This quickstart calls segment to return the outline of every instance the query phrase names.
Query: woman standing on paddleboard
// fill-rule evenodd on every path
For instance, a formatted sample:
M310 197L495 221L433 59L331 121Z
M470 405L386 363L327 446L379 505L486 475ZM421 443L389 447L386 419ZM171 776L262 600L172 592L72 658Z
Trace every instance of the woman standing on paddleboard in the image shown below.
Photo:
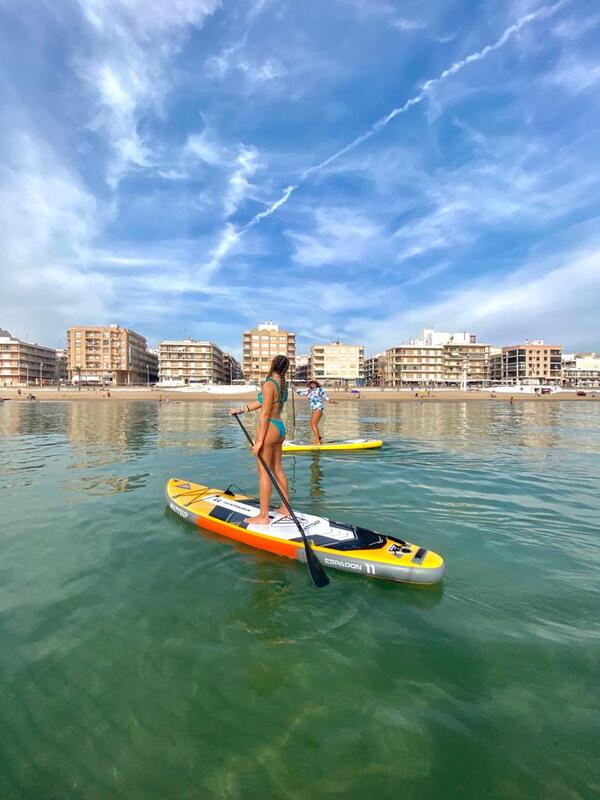
M307 396L310 404L311 410L310 426L313 434L313 445L321 445L321 438L319 428L319 423L323 414L325 401L335 405L337 401L329 398L319 383L315 380L309 380L307 391L302 391L296 390L298 395Z
M273 473L285 498L289 501L288 481L282 466L282 445L285 438L285 426L281 419L281 412L288 396L288 389L286 375L289 368L289 359L283 355L278 355L273 360L269 372L256 401L248 404L239 409L229 409L232 415L251 412L261 408L260 419L252 452L256 455L260 454ZM269 525L269 510L271 494L271 479L257 457L257 466L259 477L260 512L258 516L244 521L265 525ZM285 516L288 512L283 504L276 511Z

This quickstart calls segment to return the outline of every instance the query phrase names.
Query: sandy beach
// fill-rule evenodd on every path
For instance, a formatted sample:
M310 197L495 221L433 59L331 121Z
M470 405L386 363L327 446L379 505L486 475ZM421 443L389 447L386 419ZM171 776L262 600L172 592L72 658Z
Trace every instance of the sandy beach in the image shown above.
M54 387L31 387L27 390L22 389L20 396L17 389L2 387L0 391L0 400L15 402L31 402L26 399L27 392L31 392L38 401L74 401L85 402L94 401L111 402L112 400L149 401L190 402L230 401L235 404L254 398L255 390L230 393L202 392L190 392L166 389L139 387L111 387L109 396L106 390L83 387L81 391L72 387L58 389ZM570 400L579 402L600 401L600 390L586 390L586 396L577 396L575 390L540 396L532 394L520 393L517 386L514 393L495 393L489 389L476 391L444 390L429 391L361 389L359 396L350 392L328 390L328 396L339 401L360 402L366 400L409 402L425 401L430 402L481 401L510 402L511 396L514 402L552 402ZM297 398L298 403L306 402L305 398Z

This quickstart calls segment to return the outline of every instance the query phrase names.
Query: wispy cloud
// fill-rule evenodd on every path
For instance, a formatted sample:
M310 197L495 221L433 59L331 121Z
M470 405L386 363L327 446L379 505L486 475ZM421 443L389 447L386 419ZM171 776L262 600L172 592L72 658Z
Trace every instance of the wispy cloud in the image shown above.
M73 309L85 309L97 318L106 319L108 305L112 295L111 285L100 274L82 269L100 224L96 202L82 184L43 142L21 135L14 140L0 171L0 233L3 243L3 255L0 261L0 284L2 288L2 325L17 335L41 340L50 328L54 330L53 345L64 339L66 326L72 321Z
M114 188L129 169L150 166L153 156L151 144L140 130L140 120L143 114L149 111L160 114L163 100L168 90L165 68L169 59L179 46L188 26L201 26L206 18L218 7L218 0L175 0L166 4L159 0L78 0L84 18L88 23L87 46L75 57L78 73L97 94L97 112L94 125L109 137L114 155L108 170L107 180Z
M550 79L554 83L560 85L568 91L577 93L587 91L597 86L600 82L600 60L593 60L586 57L578 56L572 54L560 60Z
M470 282L443 293L442 298L432 303L413 304L400 314L394 315L379 323L373 323L369 336L371 345L377 347L383 342L390 346L417 332L426 320L433 321L439 329L468 329L479 333L481 338L494 343L505 343L538 336L572 346L579 340L582 327L591 333L597 318L597 299L600 293L600 247L592 246L585 249L576 249L552 258L553 266L548 270L548 256L531 262L501 278L496 275ZM589 336L587 345L593 344L593 337Z
M408 32L422 30L427 27L426 23L420 20L403 18L396 18L392 20L391 25L398 30Z
M286 75L287 71L282 61L273 56L256 59L252 58L247 47L247 36L245 35L241 40L225 48L218 54L208 58L205 63L205 70L208 77L213 80L220 81L232 76L244 82L247 89L252 90L263 84Z
M223 148L209 133L207 128L200 134L195 133L188 136L184 149L184 156L189 156L197 159L210 165L222 165L228 160Z
M252 187L249 179L257 170L261 166L258 160L258 154L256 149L242 146L235 162L235 168L228 180L228 185L224 200L224 206L225 214L228 218L235 213L248 194Z
M238 243L240 238L240 234L233 224L227 223L220 233L216 244L210 252L208 260L201 270L201 277L208 279L218 270L223 260L233 249Z
M293 242L295 247L293 257L294 261L305 266L319 266L333 264L364 263L367 252L380 235L380 228L364 215L346 208L322 207L315 212L315 232L302 232L288 231L287 235Z

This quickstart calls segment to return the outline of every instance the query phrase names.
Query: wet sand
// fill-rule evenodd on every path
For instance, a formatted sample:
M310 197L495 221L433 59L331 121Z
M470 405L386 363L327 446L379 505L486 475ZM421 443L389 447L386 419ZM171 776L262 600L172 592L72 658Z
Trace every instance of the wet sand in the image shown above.
M111 388L109 397L106 390L84 388L80 391L76 388L63 388L59 391L54 387L33 387L19 395L17 389L13 388L0 387L0 398L6 401L27 402L26 395L28 390L40 401L95 401L110 402L114 400L164 401L193 402L231 401L235 406L254 399L255 390L230 393L189 392L171 389L119 387ZM575 391L565 391L543 396L521 393L516 388L514 393L494 393L491 389L476 391L444 390L428 391L360 389L360 397L350 392L328 390L328 396L339 401L359 402L366 400L409 402L420 402L485 401L510 402L511 396L514 402L530 401L535 402L551 402L569 400L580 402L600 400L600 390L586 390L586 396L577 396ZM306 398L297 398L298 403L306 402ZM592 391L597 395L592 396Z

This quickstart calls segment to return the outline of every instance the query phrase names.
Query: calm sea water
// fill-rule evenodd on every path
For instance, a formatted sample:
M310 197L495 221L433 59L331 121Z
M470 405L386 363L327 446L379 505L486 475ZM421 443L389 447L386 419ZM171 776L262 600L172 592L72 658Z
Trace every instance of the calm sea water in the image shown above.
M387 443L381 452L285 457L296 507L403 535L446 556L448 570L442 587L399 586L333 572L327 589L314 590L304 567L200 533L164 509L163 488L170 475L255 491L254 465L237 426L221 403L130 403L114 401L4 405L0 410L0 794L1 800L282 798L585 799L600 796L600 701L600 403L342 403L327 413L324 436L380 435Z

